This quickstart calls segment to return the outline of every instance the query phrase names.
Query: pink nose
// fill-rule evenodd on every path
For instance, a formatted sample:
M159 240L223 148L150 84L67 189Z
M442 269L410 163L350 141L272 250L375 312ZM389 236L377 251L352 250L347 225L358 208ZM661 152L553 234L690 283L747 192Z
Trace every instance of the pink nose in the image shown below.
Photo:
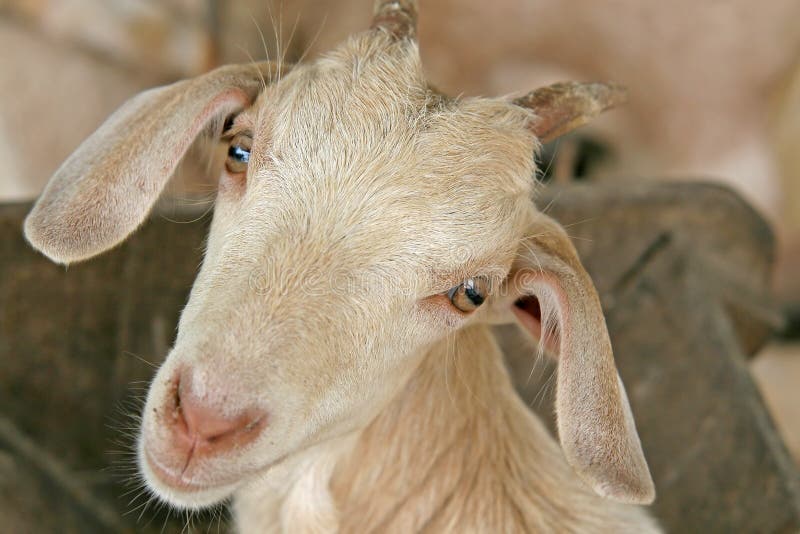
M266 425L267 420L266 413L260 410L250 409L231 414L224 413L219 405L212 404L195 394L192 387L192 373L186 370L178 376L176 391L174 398L176 418L174 428L178 438L187 445L191 444L199 452L205 451L215 453L245 445L255 439Z

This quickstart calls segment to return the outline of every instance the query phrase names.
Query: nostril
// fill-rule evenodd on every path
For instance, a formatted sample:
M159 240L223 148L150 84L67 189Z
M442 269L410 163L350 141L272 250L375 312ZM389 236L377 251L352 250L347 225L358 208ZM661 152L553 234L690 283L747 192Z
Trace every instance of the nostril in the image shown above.
M172 402L174 406L176 430L186 438L197 444L214 445L218 447L230 445L241 445L254 439L266 424L266 415L263 411L251 409L236 412L232 414L228 413L220 406L206 397L197 395L193 388L193 378L191 372L184 370L175 378Z

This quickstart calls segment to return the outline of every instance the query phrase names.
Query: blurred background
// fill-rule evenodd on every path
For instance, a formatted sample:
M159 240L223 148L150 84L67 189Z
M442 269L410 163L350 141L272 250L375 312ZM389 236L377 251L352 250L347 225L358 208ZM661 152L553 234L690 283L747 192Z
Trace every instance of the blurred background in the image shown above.
M658 180L717 181L728 185L750 202L771 225L777 239L773 295L787 323L748 365L794 461L800 460L800 152L800 1L772 0L767 2L674 0L670 2L571 0L421 0L420 51L432 85L451 95L512 95L561 79L618 81L630 87L630 104L544 150L545 179L560 183L580 181L608 184ZM122 102L145 88L195 76L221 64L282 57L288 62L317 57L351 34L369 26L372 0L0 0L0 203L31 201L62 161ZM158 206L166 218L179 213L204 213L211 203L219 164L196 165L188 158ZM13 336L14 324L7 311L1 336Z

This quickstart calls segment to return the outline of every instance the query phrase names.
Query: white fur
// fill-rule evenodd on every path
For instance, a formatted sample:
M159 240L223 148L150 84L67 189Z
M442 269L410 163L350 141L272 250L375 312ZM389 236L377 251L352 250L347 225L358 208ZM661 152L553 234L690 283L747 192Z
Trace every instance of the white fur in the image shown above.
M636 532L657 530L652 520L636 505L653 501L654 489L614 360L598 296L563 228L534 208L534 155L541 132L561 131L609 105L609 85L560 85L534 94L538 114L504 99L449 99L428 88L415 42L398 34L414 19L392 10L415 9L411 1L386 5L384 26L353 37L321 60L284 72L269 65L231 66L192 80L140 94L109 119L58 171L25 223L28 240L55 260L65 263L89 257L118 243L137 228L196 134L221 114L240 108L232 127L253 137L247 173L223 173L204 260L181 318L176 343L151 384L142 419L138 464L151 491L174 506L196 510L231 497L241 531L499 531L562 530ZM487 323L516 316L533 335L539 336L537 312L514 303L539 296L545 345L558 355L557 406L561 448L516 396ZM200 452L197 434L187 447L181 427L191 401L218 420L232 421L254 412L263 423L248 441ZM457 310L447 292L473 277L487 279L486 301L472 313Z

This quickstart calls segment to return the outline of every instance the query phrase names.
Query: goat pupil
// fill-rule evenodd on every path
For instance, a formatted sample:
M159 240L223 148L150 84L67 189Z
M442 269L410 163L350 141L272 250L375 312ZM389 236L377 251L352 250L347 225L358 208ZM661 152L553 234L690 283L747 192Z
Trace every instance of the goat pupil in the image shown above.
M481 294L475 290L474 286L468 285L465 288L465 294L476 306L480 306L484 301L485 297Z
M245 149L239 145L231 145L228 151L228 156L240 162L245 163L249 163L250 151Z

